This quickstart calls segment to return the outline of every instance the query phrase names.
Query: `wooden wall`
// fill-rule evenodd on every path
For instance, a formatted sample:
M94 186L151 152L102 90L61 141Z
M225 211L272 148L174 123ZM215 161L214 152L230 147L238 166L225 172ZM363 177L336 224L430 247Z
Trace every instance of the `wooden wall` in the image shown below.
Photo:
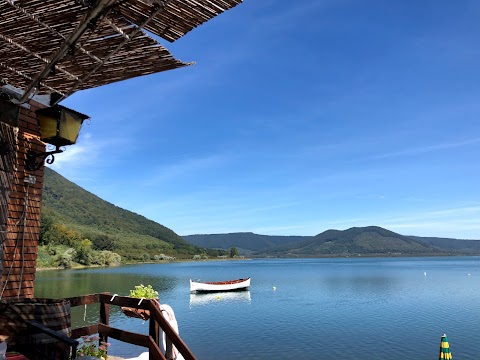
M0 173L4 174L3 179L8 178L11 188L2 191L2 202L8 204L8 213L5 225L4 218L2 224L6 231L3 235L3 259L1 268L0 295L1 299L33 297L38 243L40 231L40 218L44 168L33 172L25 170L24 165L27 151L31 149L40 152L45 151L45 146L39 139L39 132L37 119L34 111L43 105L30 101L30 109L20 108L18 127L18 133L16 137L15 151L12 153L13 165L10 170L0 163ZM24 179L29 175L35 176L35 184L27 184ZM2 123L2 129L7 125Z

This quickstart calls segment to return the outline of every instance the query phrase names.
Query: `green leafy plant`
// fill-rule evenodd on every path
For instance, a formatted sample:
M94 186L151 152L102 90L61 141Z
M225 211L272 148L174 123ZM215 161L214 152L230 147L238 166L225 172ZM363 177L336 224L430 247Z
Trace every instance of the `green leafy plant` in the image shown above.
M145 286L141 284L137 286L136 285L134 290L130 290L130 297L136 298L153 299L157 299L158 297L158 292L154 290L152 286L151 285Z
M97 336L82 336L83 342L77 350L77 356L94 356L101 359L106 360L108 359L107 352L107 348L112 344L102 341L100 343L97 347L97 342L100 338Z

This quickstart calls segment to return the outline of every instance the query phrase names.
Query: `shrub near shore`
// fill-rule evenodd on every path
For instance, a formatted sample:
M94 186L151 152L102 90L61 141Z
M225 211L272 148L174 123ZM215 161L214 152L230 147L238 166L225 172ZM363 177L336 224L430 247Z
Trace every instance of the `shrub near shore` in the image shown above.
M83 252L79 252L74 248L68 247L64 245L46 245L38 247L37 268L68 268L86 266L116 266L121 264L121 257L116 253L106 250L101 250L99 251L90 249L86 253L84 248Z

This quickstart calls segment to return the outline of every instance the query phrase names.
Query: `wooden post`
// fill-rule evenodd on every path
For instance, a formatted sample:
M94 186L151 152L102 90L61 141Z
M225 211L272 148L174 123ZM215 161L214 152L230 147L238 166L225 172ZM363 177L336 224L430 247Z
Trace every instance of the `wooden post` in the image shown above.
M108 326L109 324L110 309L110 305L100 299L100 323ZM100 337L99 342L99 346L102 341L107 342L108 342L108 336L104 335L100 333L99 336ZM102 293L107 295L110 293Z
M166 346L168 346L168 342L171 342L177 349L181 353L185 360L197 360L196 356L195 356L184 342L175 331L164 317L160 309L156 307L152 307L150 310L150 316L155 318L158 322L161 328L164 332L167 339L167 343Z
M174 359L172 343L170 339L166 336L165 337L165 356L167 360L172 360Z
M149 322L149 335L158 346L159 346L159 340L160 342L159 333L159 328L160 328L158 323L155 319L154 317L150 317ZM156 301L149 300L150 304L150 308L156 306Z

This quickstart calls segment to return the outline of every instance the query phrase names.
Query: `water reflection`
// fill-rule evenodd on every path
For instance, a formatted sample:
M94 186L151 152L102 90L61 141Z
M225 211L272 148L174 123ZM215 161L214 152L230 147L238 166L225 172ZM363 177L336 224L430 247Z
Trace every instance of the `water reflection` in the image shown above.
M132 265L109 269L94 269L74 271L37 272L35 297L65 297L107 291L125 296L137 284L151 284L159 293L161 302L171 305L175 312L182 338L199 359L236 360L282 359L288 353L304 359L317 359L320 351L329 359L358 359L358 353L367 353L372 360L395 359L401 355L417 360L433 359L438 353L439 336L446 332L457 358L478 359L480 324L480 257L470 258L323 259L274 259L247 261ZM193 277L202 278L241 278L246 272L256 281L250 292L189 295L189 279ZM138 319L127 318L117 306L111 306L110 324L114 327L137 333L148 334L149 324ZM99 303L86 306L74 308L73 321L80 323L76 327L98 322ZM112 339L111 354L127 358L136 357L146 349ZM401 332L403 342L395 341Z
M51 272L43 271L37 273L35 295L37 297L50 297L54 298L78 296L93 293L107 292L127 296L135 286L141 284L150 285L161 294L165 292L171 291L182 284L177 277L169 275L156 274L150 269L144 271L144 273L135 273L133 267L123 267L125 268L76 270L71 270ZM131 269L132 273L126 272Z
M245 291L219 292L212 293L208 293L190 294L190 307L195 306L207 305L211 303L218 302L228 303L233 302L246 302L251 303L251 298L250 291Z

